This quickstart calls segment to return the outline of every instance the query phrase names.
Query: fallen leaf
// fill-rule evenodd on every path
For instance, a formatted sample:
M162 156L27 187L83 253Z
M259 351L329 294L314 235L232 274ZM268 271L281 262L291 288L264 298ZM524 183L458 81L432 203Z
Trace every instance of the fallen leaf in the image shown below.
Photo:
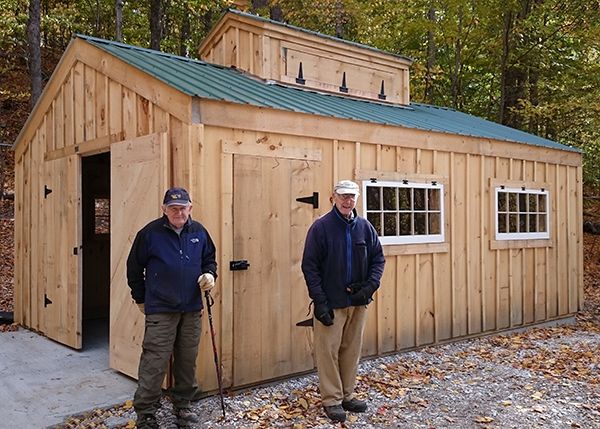
M512 401L508 400L504 400L500 403L504 406L508 406L512 405Z
M478 423L490 423L494 421L494 418L487 416L479 416L475 418L474 421Z
M300 398L299 401L300 404L306 411L309 407L309 405L306 399L304 398Z

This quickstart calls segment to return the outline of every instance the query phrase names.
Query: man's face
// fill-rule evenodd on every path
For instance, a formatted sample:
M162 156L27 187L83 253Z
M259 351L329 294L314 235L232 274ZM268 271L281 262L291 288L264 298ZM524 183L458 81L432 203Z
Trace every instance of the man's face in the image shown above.
M353 194L338 194L334 192L333 195L334 204L338 210L343 216L348 217L350 216L350 214L355 207L357 202L357 195Z
M192 210L192 204L184 205L173 204L167 206L163 205L163 211L167 217L171 225L178 229L183 227L187 221L189 217Z

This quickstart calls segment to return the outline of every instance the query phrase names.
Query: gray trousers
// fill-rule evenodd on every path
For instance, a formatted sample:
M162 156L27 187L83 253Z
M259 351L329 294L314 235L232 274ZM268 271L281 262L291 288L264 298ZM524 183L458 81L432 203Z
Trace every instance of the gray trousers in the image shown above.
M163 313L146 315L145 322L145 331L138 373L138 386L134 396L133 405L137 415L154 414L159 406L159 402L162 394L161 387L171 354L174 358L173 365L174 386L170 391L173 404L175 408L186 408L190 406L190 401L195 393L197 387L195 375L196 371L196 361L201 331L201 312L191 312L187 313Z

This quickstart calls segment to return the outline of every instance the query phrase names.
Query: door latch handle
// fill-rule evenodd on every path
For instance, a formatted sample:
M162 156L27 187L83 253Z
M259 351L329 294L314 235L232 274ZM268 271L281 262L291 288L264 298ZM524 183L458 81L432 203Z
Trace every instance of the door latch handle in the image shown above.
M247 260L232 260L234 261L230 261L230 271L246 270L248 269L250 265Z

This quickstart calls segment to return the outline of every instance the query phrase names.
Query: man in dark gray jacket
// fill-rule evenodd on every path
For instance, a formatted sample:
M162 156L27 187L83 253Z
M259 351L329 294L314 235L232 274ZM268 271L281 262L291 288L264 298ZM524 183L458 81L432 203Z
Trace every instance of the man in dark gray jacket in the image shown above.
M145 331L138 373L138 384L133 403L137 416L137 428L158 428L155 414L161 395L161 386L171 354L174 358L173 365L174 385L170 392L179 426L186 426L198 422L198 417L190 410L190 402L196 390L196 361L201 330L202 292L211 290L215 283L217 266L215 256L215 247L207 230L199 223L191 219L192 204L188 192L182 188L170 188L165 194L162 207L164 215L148 224L137 233L127 261L127 277L132 296L138 307L145 315Z
M333 421L342 422L346 420L346 412L364 412L367 408L367 403L354 397L354 390L366 316L367 304L372 301L372 296L379 286L385 263L381 244L374 228L367 220L356 215L355 209L359 192L358 185L350 180L342 180L335 185L332 197L333 207L331 211L315 221L308 232L303 255L302 268L310 297L314 305L314 346L323 406L328 417Z

